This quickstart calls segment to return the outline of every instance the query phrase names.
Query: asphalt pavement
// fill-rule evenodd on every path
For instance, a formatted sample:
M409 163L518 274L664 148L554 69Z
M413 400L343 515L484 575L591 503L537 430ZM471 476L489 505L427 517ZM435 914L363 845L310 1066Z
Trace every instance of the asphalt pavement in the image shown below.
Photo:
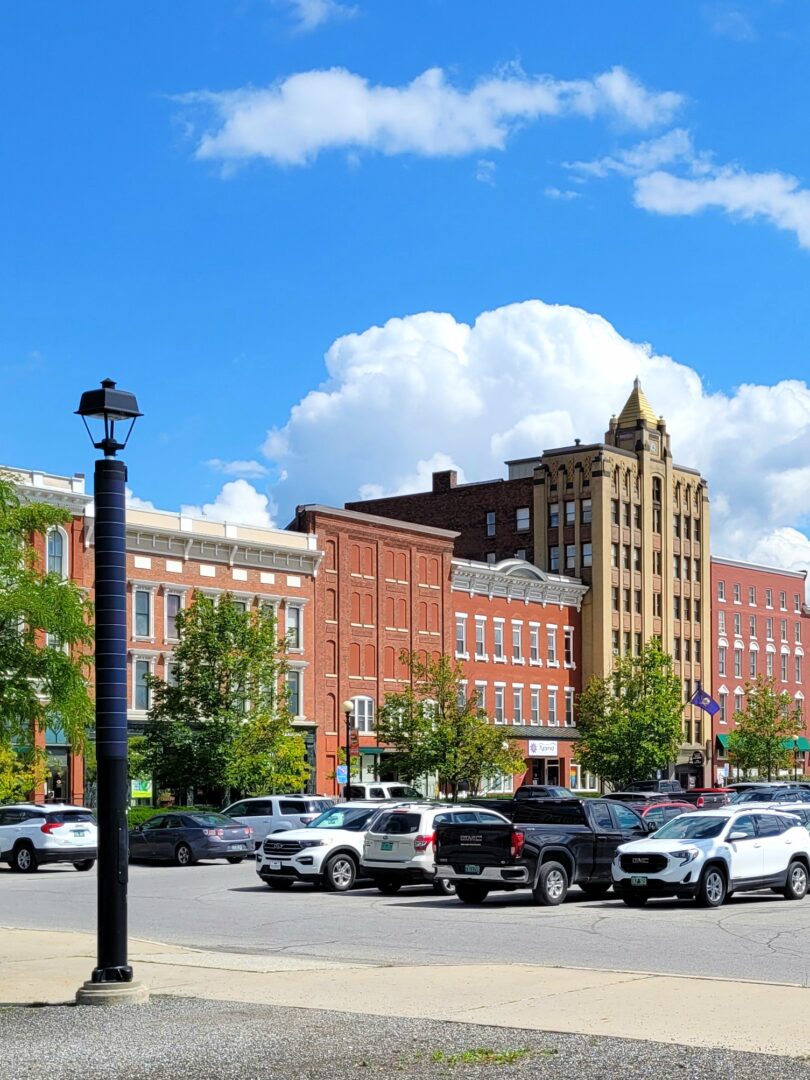
M187 867L137 865L130 868L130 933L134 937L215 950L287 955L356 963L432 964L523 963L710 976L810 985L810 899L795 904L769 893L743 894L716 910L700 909L690 902L663 901L634 911L611 897L590 902L574 889L564 906L544 909L533 904L528 893L492 894L481 907L467 907L452 898L437 897L430 889L404 889L395 897L383 897L373 889L356 889L348 894L331 894L300 885L285 893L272 891L258 880L252 861L235 867L222 862ZM66 866L42 867L35 875L18 875L0 866L0 924L18 927L93 931L95 924L96 871L81 874Z

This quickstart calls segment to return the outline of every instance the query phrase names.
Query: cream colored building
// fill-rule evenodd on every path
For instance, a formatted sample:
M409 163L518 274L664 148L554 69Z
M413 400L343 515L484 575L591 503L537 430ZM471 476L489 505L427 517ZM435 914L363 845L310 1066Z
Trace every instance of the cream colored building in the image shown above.
M536 563L547 571L575 576L590 586L582 604L583 686L592 675L608 674L614 655L637 655L645 641L657 636L675 660L675 670L683 682L685 704L698 683L711 692L709 506L707 484L698 471L674 464L665 421L655 413L637 381L619 416L612 417L603 443L570 446L545 451L540 459L510 462L510 479L534 472L534 547ZM711 746L711 725L706 713L684 704L684 740L675 769L683 784L702 784Z

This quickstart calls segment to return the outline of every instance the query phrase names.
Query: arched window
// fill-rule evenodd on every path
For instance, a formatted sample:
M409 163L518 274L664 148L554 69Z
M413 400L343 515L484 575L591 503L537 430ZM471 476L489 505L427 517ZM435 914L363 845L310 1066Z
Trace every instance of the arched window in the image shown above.
M61 528L52 528L47 535L47 565L48 573L53 573L64 579L68 577L66 535Z
M352 698L354 708L353 715L356 728L358 732L365 733L372 732L374 728L375 704L373 698L363 696Z

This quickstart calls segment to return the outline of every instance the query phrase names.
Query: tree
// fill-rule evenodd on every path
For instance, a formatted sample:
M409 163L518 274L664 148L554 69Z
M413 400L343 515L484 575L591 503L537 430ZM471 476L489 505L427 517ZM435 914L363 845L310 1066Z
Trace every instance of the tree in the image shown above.
M657 770L666 770L675 758L682 736L682 716L683 708L681 683L673 673L671 657L663 651L658 639L652 639L644 647L640 656L615 657L612 672L606 677L593 677L578 699L578 727L580 735L575 752L576 760L582 767L604 779L616 790L622 790L633 781L654 776Z
M46 770L43 756L31 750L21 751L0 743L0 803L25 801L33 790L45 780Z
M524 758L516 743L505 738L505 732L491 725L485 712L477 707L476 699L465 695L462 683L463 669L444 654L437 659L420 659L416 653L402 653L402 659L409 669L411 681L405 689L387 695L378 717L377 733L379 740L395 749L394 764L401 778L413 782L428 774L437 774L441 786L451 791L453 802L457 800L460 783L467 782L474 793L479 789L483 780L498 773L513 774L524 767Z
M172 683L156 678L149 679L153 697L145 732L144 765L153 772L158 789L214 789L220 792L232 785L259 792L265 783L291 783L300 788L308 773L303 739L291 726L284 679L287 670L284 643L277 635L275 616L270 608L247 612L240 609L229 594L222 595L217 602L196 592L189 608L177 614L178 644L173 653Z
M45 537L50 529L70 524L70 513L41 503L23 503L11 479L0 474L0 693L0 745L5 751L3 771L13 786L15 771L27 794L40 779L41 768L33 744L33 732L48 727L62 732L75 751L82 752L95 713L88 687L91 660L89 650L93 640L92 607L76 585L55 573L48 573L32 541L35 536Z
M746 708L734 714L735 729L729 734L727 752L730 760L740 772L747 773L754 769L770 778L789 765L793 739L802 728L801 712L787 692L776 692L773 680L760 675L754 683L745 683Z

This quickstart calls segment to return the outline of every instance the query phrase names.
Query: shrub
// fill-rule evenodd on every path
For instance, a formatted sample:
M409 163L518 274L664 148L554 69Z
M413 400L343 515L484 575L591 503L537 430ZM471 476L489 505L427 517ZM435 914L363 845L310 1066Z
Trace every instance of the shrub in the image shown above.
M173 806L168 808L148 807L134 807L129 809L128 814L128 819L129 829L143 824L155 816L169 812L185 812L204 811L209 812L214 811L219 812L219 807L203 806Z

